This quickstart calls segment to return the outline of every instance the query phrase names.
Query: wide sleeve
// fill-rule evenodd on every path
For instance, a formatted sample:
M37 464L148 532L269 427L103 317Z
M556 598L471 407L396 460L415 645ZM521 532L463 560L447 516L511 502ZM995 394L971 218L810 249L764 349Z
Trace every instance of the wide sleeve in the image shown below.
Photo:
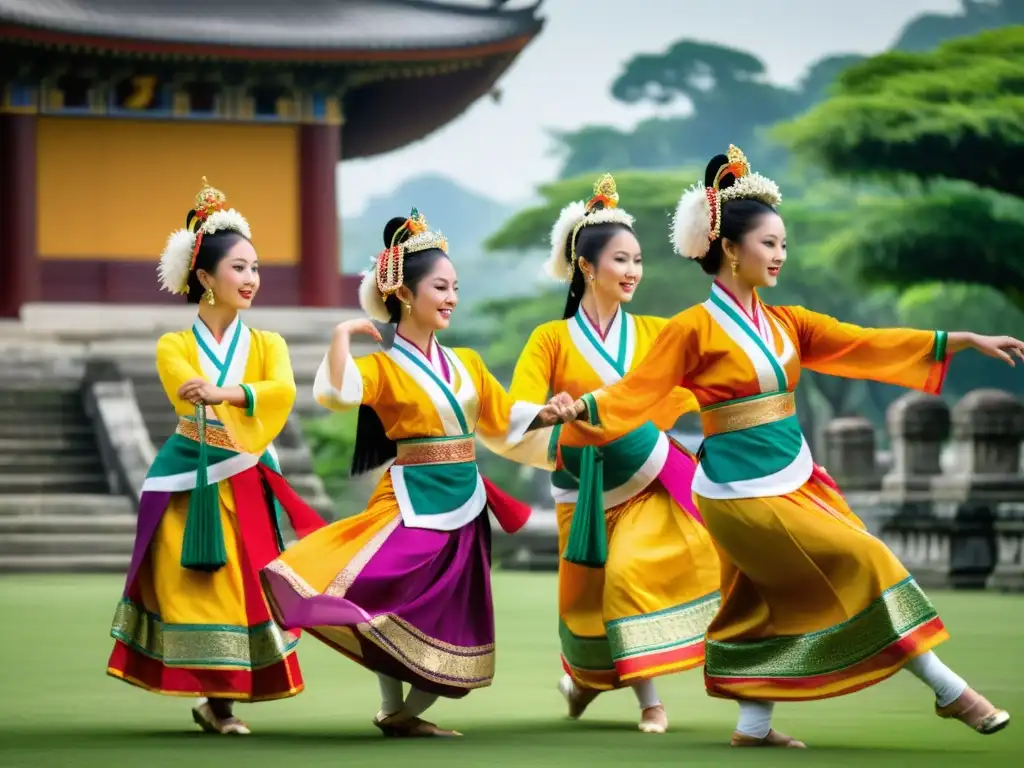
M156 345L156 367L159 378L169 400L178 415L190 415L194 413L195 407L192 403L179 397L178 389L189 380L207 378L190 363L188 342L181 333L168 333L161 336Z
M348 355L342 377L341 388L335 388L331 383L330 354L328 350L321 363L316 374L313 387L315 402L332 411L344 412L362 405L372 406L377 402L384 381L384 377L378 353L355 359Z
M543 325L534 330L518 359L509 389L509 393L514 399L532 403L546 403L550 396L555 362L555 350L549 331Z
M679 397L685 399L678 391L697 368L700 358L700 352L697 331L690 315L685 312L671 319L659 335L641 363L616 383L582 397L588 409L580 421L600 432L603 438L612 438L626 434L650 420L652 412L662 407L664 402Z
M285 427L296 398L296 387L287 344L281 336L275 333L261 332L263 363L263 377L260 381L246 382L241 385L246 394L246 406L241 408L224 403L214 407L214 411L243 450L249 453L262 454Z
M651 411L649 417L658 429L663 431L671 429L684 414L700 410L700 406L696 398L690 390L677 386L671 392L655 409ZM669 318L650 316L642 316L642 320L647 324L659 335L670 322Z
M864 328L796 306L781 308L793 325L798 340L802 366L816 372L852 379L863 379L900 386L933 394L941 392L949 360L946 348L947 336L946 331L928 331L908 329L886 329Z
M479 402L479 412L475 430L477 438L491 451L509 460L550 471L554 470L554 455L552 449L552 427L531 428L543 404L514 399L488 370L477 353L471 350L460 350L459 354L476 380Z

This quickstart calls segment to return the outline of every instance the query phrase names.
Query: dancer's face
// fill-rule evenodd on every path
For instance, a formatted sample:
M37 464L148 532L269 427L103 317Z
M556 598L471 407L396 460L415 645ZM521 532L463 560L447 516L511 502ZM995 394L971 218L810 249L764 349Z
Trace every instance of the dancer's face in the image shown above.
M643 275L643 266L640 245L633 232L623 229L610 239L598 256L596 266L582 258L580 266L584 271L585 285L589 285L601 298L620 303L628 303L632 300ZM594 279L590 280L591 274Z
M787 246L785 225L782 219L777 213L771 212L760 217L754 228L747 232L739 243L728 240L723 242L726 257L725 262L735 259L737 263L736 277L743 283L753 288L772 287L777 284L780 271L787 258ZM732 271L726 262L722 268Z

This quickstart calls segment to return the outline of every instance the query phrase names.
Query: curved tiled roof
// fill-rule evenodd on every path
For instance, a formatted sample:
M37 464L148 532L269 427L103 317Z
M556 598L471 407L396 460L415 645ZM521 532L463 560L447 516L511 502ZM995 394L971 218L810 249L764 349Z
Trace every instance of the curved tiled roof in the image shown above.
M0 32L8 39L128 52L238 56L298 61L371 59L406 60L412 58L503 53L520 48L539 31L542 22L536 15L537 4L517 10L458 6L424 0L299 0L255 3L250 0L0 0Z

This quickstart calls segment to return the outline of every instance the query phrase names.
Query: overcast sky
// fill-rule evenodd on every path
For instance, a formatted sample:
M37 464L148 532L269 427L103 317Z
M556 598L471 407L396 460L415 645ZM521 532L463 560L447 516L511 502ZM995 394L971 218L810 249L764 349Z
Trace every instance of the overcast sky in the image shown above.
M427 172L440 172L471 188L512 204L529 199L536 185L554 177L558 169L547 133L549 129L574 129L590 123L628 127L659 111L650 107L622 105L610 98L610 83L636 53L661 51L684 37L726 44L754 53L766 63L771 81L783 84L796 83L808 65L826 55L841 52L872 54L888 48L906 22L922 12L957 12L960 0L860 0L856 3L819 0L785 0L773 3L754 0L548 0L541 5L546 27L498 83L504 95L498 105L490 99L481 100L453 122L421 141L385 156L342 163L339 169L339 203L345 216L358 214L370 196L388 193L406 179ZM729 143L728 126L723 126L723 143ZM661 113L670 114L680 107L665 107ZM509 6L530 4L515 0Z

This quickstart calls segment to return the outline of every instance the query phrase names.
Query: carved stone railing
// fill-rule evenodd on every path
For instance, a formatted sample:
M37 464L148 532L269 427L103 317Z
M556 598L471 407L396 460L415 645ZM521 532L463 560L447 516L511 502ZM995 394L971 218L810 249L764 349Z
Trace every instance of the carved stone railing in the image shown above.
M108 360L97 359L86 362L82 388L85 406L96 432L96 439L112 493L127 495L137 502L141 496L143 482L156 453L137 402L131 381L121 373L115 362Z

